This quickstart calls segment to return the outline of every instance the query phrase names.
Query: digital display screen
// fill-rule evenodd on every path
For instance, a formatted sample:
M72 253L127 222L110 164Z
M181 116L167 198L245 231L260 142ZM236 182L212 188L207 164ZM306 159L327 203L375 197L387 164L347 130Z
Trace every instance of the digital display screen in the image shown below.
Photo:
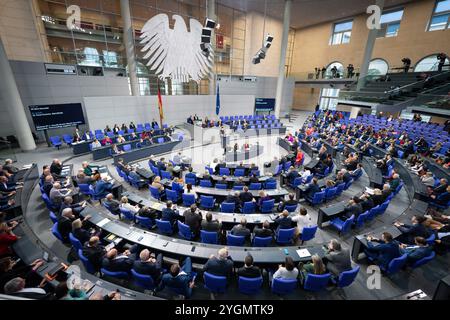
M81 103L71 103L69 104L38 105L29 106L29 108L36 130L39 131L62 128L86 124L84 117Z
M275 99L273 98L256 98L255 101L255 111L258 112L267 112L274 111L275 109Z

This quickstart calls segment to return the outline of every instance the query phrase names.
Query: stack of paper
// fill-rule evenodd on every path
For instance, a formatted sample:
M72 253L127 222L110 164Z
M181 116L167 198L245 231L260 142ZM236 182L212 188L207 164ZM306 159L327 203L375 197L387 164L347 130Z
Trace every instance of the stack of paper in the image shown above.
M310 252L306 249L298 249L300 250L296 250L296 251L300 258L304 258L309 257L311 256Z

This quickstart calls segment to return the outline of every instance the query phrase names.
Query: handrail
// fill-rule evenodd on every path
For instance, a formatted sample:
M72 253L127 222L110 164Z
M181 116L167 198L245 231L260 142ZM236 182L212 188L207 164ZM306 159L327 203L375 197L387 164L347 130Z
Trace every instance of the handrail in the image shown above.
M407 85L390 90L385 92L386 93L392 93L396 91L405 89L406 88L411 87L420 83L424 83L427 79L433 79L439 77L443 75L450 75L450 71L445 71L447 72L442 72L432 76L429 78L414 82Z

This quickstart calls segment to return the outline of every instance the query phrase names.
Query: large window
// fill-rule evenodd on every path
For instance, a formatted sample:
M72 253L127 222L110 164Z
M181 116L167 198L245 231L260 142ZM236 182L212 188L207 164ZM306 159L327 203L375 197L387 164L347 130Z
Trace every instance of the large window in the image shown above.
M381 28L378 33L378 37L394 37L398 35L398 33L400 26L401 21L403 14L403 9L399 10L389 12L382 14L380 21Z
M450 28L449 20L450 14L450 0L440 0L436 2L436 5L430 22L428 30L430 31L443 30L449 28Z
M389 67L387 62L385 60L381 59L374 59L370 62L368 70L368 75L386 75L388 71Z
M431 55L424 58L417 63L414 69L414 72L424 72L437 71L438 69L438 61L436 53L435 55ZM446 65L450 64L449 63L448 57L445 62L445 66ZM444 71L448 69L448 67L444 67Z
M338 101L339 93L340 89L324 88L321 90L321 94L319 102L320 109L325 110L336 110L336 108Z
M334 26L333 33L330 42L331 45L335 45L349 43L350 41L353 22L352 20L344 22L338 23L337 22Z
M344 76L344 66L339 62L334 62L330 64L327 66L325 76L327 78L343 78Z

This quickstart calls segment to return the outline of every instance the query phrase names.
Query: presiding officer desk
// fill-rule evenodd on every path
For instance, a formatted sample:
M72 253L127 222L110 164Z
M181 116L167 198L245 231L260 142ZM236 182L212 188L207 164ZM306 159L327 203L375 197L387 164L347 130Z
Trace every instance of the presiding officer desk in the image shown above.
M229 195L241 191L230 189L221 189L205 187L194 187L193 189L197 194L202 195L212 196L216 198L225 198ZM266 195L278 200L289 194L289 191L283 188L278 188L276 189L262 189ZM249 190L255 199L260 197L259 192L262 190Z
M128 242L137 244L148 248L153 251L161 252L165 258L171 257L176 259L181 256L190 257L194 263L204 264L212 255L216 255L218 251L223 245L206 244L197 242L184 240L158 234L133 227L118 220L112 220L106 212L100 212L99 208L86 207L81 213L82 216L91 215L90 222L107 233L111 233L119 237ZM242 247L228 246L228 250L229 254L235 263L239 265L243 265L246 256L250 253L254 259L254 264L262 267L271 266L275 266L284 263L286 256L290 256L297 263L301 261L306 262L310 261L312 255L317 254L322 257L326 254L323 245L316 245L314 246L263 247ZM310 255L304 257L300 257L296 250L307 249Z

